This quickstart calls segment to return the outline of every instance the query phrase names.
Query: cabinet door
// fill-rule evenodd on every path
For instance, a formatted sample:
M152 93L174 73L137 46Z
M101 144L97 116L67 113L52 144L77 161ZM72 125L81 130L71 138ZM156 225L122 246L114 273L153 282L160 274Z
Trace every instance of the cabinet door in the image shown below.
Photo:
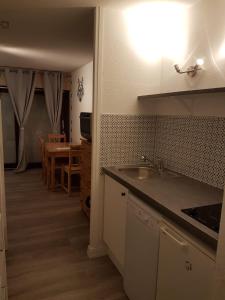
M7 300L8 299L8 295L7 288L0 288L0 300Z
M5 248L4 235L3 220L1 212L0 215L0 251L4 250Z
M185 239L170 228L162 226L160 234L160 240L159 263L158 270L157 293L157 300L212 300L213 281L215 262L204 253L188 242Z
M0 251L0 288L2 288L6 286L6 266L5 251Z
M105 175L105 183L104 206L104 240L117 261L122 268L124 267L125 245L125 238L126 218L126 214L127 196L128 190L124 186L120 184L116 181Z

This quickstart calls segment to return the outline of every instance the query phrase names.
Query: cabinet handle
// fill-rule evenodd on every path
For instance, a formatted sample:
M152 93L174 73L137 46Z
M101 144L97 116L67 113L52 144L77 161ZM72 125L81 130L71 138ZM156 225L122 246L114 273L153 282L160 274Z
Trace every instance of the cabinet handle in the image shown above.
M185 261L186 272L187 271L192 271L192 263L188 261Z
M126 194L127 193L123 192L122 191L121 196L125 196Z
M180 240L174 236L172 235L174 234L170 233L168 229L164 227L161 227L162 232L166 235L168 236L174 241L182 247L186 247L187 245L188 244L184 241Z

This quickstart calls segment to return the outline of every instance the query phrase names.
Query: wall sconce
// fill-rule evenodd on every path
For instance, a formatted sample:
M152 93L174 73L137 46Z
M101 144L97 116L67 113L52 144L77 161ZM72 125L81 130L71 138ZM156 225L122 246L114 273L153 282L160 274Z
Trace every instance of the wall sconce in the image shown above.
M82 76L82 79L78 78L78 83L77 92L77 96L80 102L81 102L84 95L84 81Z
M193 66L188 67L186 70L182 71L177 63L176 65L175 63L174 67L177 73L181 74L185 74L185 72L188 76L193 77L197 74L198 71L202 70L202 68L200 66L204 64L204 60L202 59L197 59L196 62L197 63Z

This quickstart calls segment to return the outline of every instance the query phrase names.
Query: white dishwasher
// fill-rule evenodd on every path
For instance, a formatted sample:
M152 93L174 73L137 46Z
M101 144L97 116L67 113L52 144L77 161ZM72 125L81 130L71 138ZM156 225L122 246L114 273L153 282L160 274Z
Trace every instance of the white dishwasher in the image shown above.
M159 243L159 222L161 218L159 214L147 205L143 203L144 202L131 194L129 194L128 199L127 225L126 234L125 261L124 284L125 291L130 300L155 300L156 296L157 274Z

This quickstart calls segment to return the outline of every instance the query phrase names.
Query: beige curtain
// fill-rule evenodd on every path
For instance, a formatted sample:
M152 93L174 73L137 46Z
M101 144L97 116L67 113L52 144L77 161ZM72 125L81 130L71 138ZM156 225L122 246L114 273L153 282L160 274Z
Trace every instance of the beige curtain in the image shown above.
M63 87L63 73L59 72L44 72L44 88L46 104L49 117L51 123L52 131L53 133L57 133L59 132L60 124L60 120L62 107Z
M36 71L17 69L19 70L11 70L7 67L5 70L5 75L8 88L13 107L14 111L20 130L19 137L18 160L17 172L21 172L25 170L27 166L27 162L25 142L25 125L29 115L33 101L34 95L35 86L36 78Z

